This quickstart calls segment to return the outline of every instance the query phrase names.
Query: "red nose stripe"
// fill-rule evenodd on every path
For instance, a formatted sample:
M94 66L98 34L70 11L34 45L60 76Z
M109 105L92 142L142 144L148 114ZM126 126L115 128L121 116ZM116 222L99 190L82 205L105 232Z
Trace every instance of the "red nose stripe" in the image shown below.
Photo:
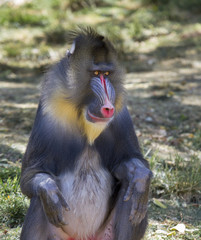
M110 101L109 98L106 86L106 83L103 75L101 73L100 77L101 83L105 91L106 95L105 102L103 106L101 108L101 112L104 118L111 118L114 114L114 107Z
M108 95L107 88L106 87L106 83L103 75L101 73L100 76L101 83L103 87L108 98L109 98Z

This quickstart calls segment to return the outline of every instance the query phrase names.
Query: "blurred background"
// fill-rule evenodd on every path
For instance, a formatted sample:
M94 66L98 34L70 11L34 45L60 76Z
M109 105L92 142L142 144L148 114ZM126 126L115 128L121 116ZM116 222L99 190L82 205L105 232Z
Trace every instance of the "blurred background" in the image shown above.
M22 159L33 123L39 99L39 88L44 74L49 67L63 56L69 47L66 42L68 32L78 26L91 26L110 39L118 50L119 58L126 70L125 86L127 90L127 104L145 157L149 160L154 176L151 188L149 210L149 226L145 239L149 240L168 239L187 239L194 240L201 239L201 0L126 0L122 1L110 0L0 0L0 239L5 240L19 239L19 234L29 200L21 194L19 186L20 167Z

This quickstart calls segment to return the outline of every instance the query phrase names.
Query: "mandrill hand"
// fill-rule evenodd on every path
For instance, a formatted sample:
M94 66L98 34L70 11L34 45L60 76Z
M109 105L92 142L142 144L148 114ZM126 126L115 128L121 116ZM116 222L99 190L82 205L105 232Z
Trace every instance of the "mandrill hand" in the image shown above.
M69 211L70 209L63 196L56 184L55 181L50 178L49 178L40 183L37 191L42 203L45 212L47 217L48 217L50 223L51 223L57 227L60 227L67 224L63 218L63 211Z
M152 176L152 172L146 167L144 165L139 159L131 159L130 161L126 162L119 166L116 172L118 178L122 180L123 182L127 181L127 189L126 193L124 197L124 201L132 201L131 208L131 212L129 218L132 223L132 224L136 225L140 223L144 218L146 216L147 210L148 200L150 181Z

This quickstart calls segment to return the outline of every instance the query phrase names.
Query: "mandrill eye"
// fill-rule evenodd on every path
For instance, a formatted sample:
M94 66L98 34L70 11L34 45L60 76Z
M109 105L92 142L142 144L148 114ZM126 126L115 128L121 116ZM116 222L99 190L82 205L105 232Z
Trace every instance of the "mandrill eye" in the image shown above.
M107 72L105 72L105 75L108 76L110 74L107 70Z
M98 76L99 75L99 71L94 71L94 75Z

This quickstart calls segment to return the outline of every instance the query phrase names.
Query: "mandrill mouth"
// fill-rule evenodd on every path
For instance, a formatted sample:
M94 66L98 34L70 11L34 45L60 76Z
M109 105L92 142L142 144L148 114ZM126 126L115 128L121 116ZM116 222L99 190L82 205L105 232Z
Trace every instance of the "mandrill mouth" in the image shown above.
M93 115L88 109L87 114L92 121L96 123L106 123L110 122L113 118L113 116L109 118L104 118L98 117L94 115Z

